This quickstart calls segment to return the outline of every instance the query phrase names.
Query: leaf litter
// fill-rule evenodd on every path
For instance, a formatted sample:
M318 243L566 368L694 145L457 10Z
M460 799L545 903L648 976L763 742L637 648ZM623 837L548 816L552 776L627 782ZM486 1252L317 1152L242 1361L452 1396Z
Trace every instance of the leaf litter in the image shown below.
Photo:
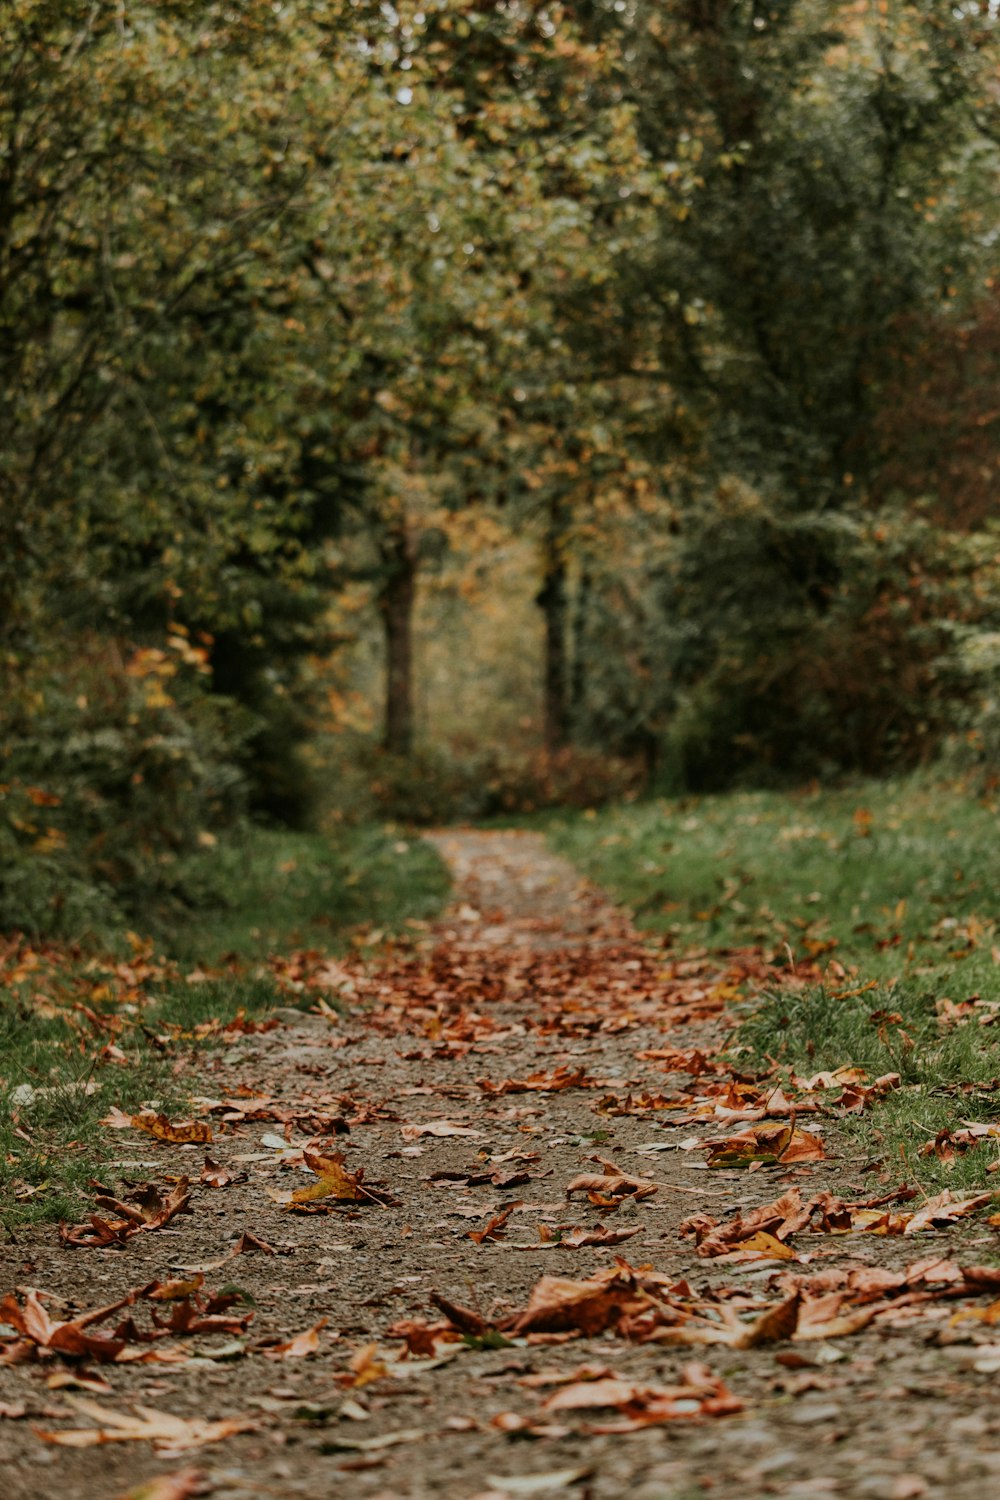
M355 1477L396 1464L395 1453L475 1429L496 1441L631 1436L667 1424L675 1429L767 1411L775 1369L800 1372L802 1393L838 1378L812 1374L834 1349L888 1334L956 1341L971 1375L995 1373L1000 1273L968 1252L936 1253L935 1236L990 1233L991 1192L945 1191L928 1198L883 1174L870 1192L847 1192L837 1118L876 1110L901 1085L897 1073L874 1078L851 1066L807 1077L747 1073L724 1051L727 1007L762 987L795 989L819 976L806 965L775 964L757 950L673 955L639 943L620 916L585 902L575 931L561 915L493 910L479 891L468 904L486 917L391 949L380 962L300 954L275 971L316 1001L305 1043L291 1053L280 1027L238 1029L251 1070L215 1074L185 1120L152 1109L110 1111L107 1126L148 1135L171 1174L160 1183L95 1184L91 1219L60 1231L71 1263L127 1265L177 1236L173 1278L140 1279L117 1301L84 1312L34 1283L11 1291L0 1305L0 1372L13 1381L38 1366L67 1393L62 1428L50 1425L56 1411L5 1398L0 1415L54 1450L99 1451L134 1442L167 1456L218 1443L247 1444L259 1429L301 1421L324 1428L317 1443ZM224 1372L235 1395L245 1370L266 1367L281 1384L247 1412L165 1411L157 1400L92 1401L131 1380L169 1375L177 1393L205 1367ZM588 1480L593 1463L507 1475L500 1448L481 1482L525 1495ZM671 1169L647 1178L628 1169L631 1121L672 1145ZM962 1121L928 1145L940 1161L995 1138L989 1122ZM247 1254L265 1319L237 1287L207 1291L205 1277ZM441 1246L434 1203L444 1197L481 1223ZM363 1240L377 1221L387 1226L363 1274L364 1302L349 1291ZM676 1173L700 1165L715 1179L696 1214ZM197 1494L194 1470L150 1480L150 1497ZM507 1196L554 1172L553 1204ZM488 1394L460 1372L475 1361L490 1361ZM266 1121L283 1131L248 1153L247 1133ZM347 1017L322 1001L332 989L358 1007ZM341 1394L299 1399L299 1378ZM440 1384L444 1406L409 1420ZM556 1269L579 1274L531 1274L532 1253ZM340 1215L335 1241L319 1213ZM193 1170L184 1153L213 1151ZM399 1246L413 1274L399 1278ZM729 1372L733 1351L752 1363Z

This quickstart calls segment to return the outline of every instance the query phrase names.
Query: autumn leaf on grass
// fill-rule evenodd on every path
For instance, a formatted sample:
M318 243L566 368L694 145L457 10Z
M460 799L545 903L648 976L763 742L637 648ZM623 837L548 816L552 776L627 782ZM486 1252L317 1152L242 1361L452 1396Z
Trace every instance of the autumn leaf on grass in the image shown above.
M635 1177L625 1173L614 1163L600 1157L593 1157L603 1168L602 1174L582 1174L573 1179L566 1187L566 1197L570 1198L576 1191L585 1192L590 1202L594 1205L611 1209L617 1208L625 1197L630 1197L638 1201L658 1192L659 1185L651 1180Z
M327 1326L328 1319L324 1317L311 1328L297 1335L290 1340L270 1346L262 1351L266 1358L274 1360L286 1360L306 1357L317 1352L319 1348L319 1335L323 1328Z
M990 1192L963 1197L954 1195L947 1189L931 1199L908 1219L902 1232L908 1236L929 1229L950 1225L992 1202L997 1194Z
M488 1240L498 1240L503 1238L505 1234L505 1227L508 1220L515 1210L523 1205L522 1201L518 1200L507 1205L503 1210L491 1217L485 1227L481 1230L468 1232L467 1237L471 1239L477 1244L481 1245Z
M325 1157L307 1150L304 1153L305 1164L316 1174L316 1182L290 1193L268 1188L267 1193L276 1203L293 1208L298 1205L326 1199L363 1204L377 1204L385 1208L394 1201L386 1191L374 1187L370 1188L362 1184L363 1168L352 1174L346 1168L344 1155L340 1153Z
M683 1236L693 1236L700 1256L708 1258L728 1254L738 1249L758 1251L776 1246L779 1258L794 1258L793 1252L781 1243L809 1224L817 1203L814 1198L804 1205L799 1188L794 1188L773 1202L738 1215L726 1224L720 1225L707 1214L697 1214L679 1224L679 1233Z
M185 1418L137 1405L132 1408L135 1416L115 1411L83 1397L66 1397L67 1402L100 1425L95 1428L55 1431L34 1428L36 1435L44 1441L63 1446L82 1448L127 1441L150 1441L158 1452L177 1453L218 1442L232 1435L258 1429L259 1421L243 1418L231 1418L212 1422L197 1418Z
M763 1165L788 1164L827 1159L823 1141L819 1137L796 1128L793 1120L786 1124L756 1126L748 1132L709 1145L708 1167L713 1168L736 1168L749 1167L756 1163Z
M116 1129L137 1128L163 1141L177 1144L196 1143L209 1143L212 1139L211 1129L206 1123L190 1120L171 1122L167 1116L149 1109L145 1109L131 1116L113 1106L109 1113L99 1122Z
M478 1087L489 1096L499 1096L514 1093L533 1092L556 1092L573 1088L589 1088L594 1086L594 1080L588 1076L584 1068L572 1070L560 1065L550 1072L540 1071L520 1080L508 1079L496 1084L487 1079L477 1079Z

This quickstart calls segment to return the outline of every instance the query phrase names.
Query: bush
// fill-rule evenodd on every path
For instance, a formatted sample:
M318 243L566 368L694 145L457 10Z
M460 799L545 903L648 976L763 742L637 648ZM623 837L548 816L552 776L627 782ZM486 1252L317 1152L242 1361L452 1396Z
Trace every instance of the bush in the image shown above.
M675 599L680 645L674 662L665 660L661 669L677 682L676 708L666 739L665 760L677 789L712 790L750 779L756 784L844 773L882 774L928 762L966 721L978 687L958 643L996 617L997 586L983 584L984 554L996 549L989 537L964 538L939 532L917 511L851 517L783 519L759 501L734 511L716 513L707 529L715 547L696 537L693 551L714 561L696 576L680 569Z
M440 749L418 751L411 759L378 753L370 769L367 785L368 811L384 818L421 826L527 813L553 807L589 807L636 795L642 789L643 775L638 764L594 752L568 748L551 756L541 751L519 756L494 749L461 756Z
M178 864L184 854L208 842L241 811L245 788L235 760L247 727L238 709L205 691L205 655L176 633L164 649L136 649L91 637L75 642L73 652L21 678L16 696L6 705L7 724L0 775L0 928L78 934L83 927L117 927L138 920L151 904L184 894Z

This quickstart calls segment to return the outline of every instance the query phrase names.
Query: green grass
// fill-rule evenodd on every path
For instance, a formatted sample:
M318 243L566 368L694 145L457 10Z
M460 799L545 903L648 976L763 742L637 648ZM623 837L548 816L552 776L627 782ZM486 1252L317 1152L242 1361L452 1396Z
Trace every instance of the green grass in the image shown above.
M7 994L0 1012L0 1054L4 1073L0 1086L0 1221L9 1229L32 1222L79 1218L85 1213L88 1180L104 1172L104 1163L117 1157L149 1155L140 1141L107 1129L99 1123L113 1105L129 1113L151 1103L171 1114L186 1109L187 1096L173 1065L212 1043L174 1034L172 1028L190 1029L212 1020L229 1021L240 1009L260 1013L282 999L270 978L211 981L194 985L174 979L137 1012L130 1002L121 1008L97 999L87 1007L105 1023L121 1025L114 1032L98 1028L66 1001L41 1010L28 983ZM87 980L82 972L73 978L83 994ZM93 973L93 988L100 989L104 976ZM117 1051L110 1057L103 1048L111 1040Z
M206 850L185 872L190 905L151 916L149 925L164 959L133 996L113 966L127 956L120 942L103 954L67 946L38 947L41 963L10 974L0 996L0 1222L10 1230L32 1222L82 1218L86 1211L88 1181L116 1158L149 1155L139 1143L99 1124L112 1105L131 1112L151 1101L171 1113L185 1112L188 1094L176 1067L216 1042L190 1035L200 1024L230 1021L240 1010L258 1016L275 1004L292 1003L258 962L272 952L317 949L334 953L405 930L407 922L427 920L441 908L449 887L446 869L431 847L390 828L349 829L332 840L321 836L255 829L244 832L239 844ZM225 966L230 973L198 983L185 982L185 970ZM25 1085L34 1091L29 1103L16 1104ZM123 1056L106 1053L109 1041Z
M373 939L401 930L409 920L427 920L439 911L449 890L449 878L441 859L429 845L388 825L339 829L334 837L259 828L246 829L239 839L190 860L185 870L185 885L192 893L187 911L156 916L155 932L167 952L185 962L214 963L231 954L245 960L264 957L270 952L317 947L340 952L366 930Z
M940 1130L1000 1115L1000 1025L941 1025L938 1008L972 998L1000 1003L1000 939L997 926L1000 861L996 806L954 786L918 779L794 794L738 793L710 798L652 802L549 824L551 843L635 911L639 926L665 935L678 948L759 945L777 963L840 965L800 992L782 988L757 998L738 1033L738 1045L753 1057L805 1073L855 1064L875 1075L898 1071L905 1086L863 1115L844 1122L859 1149L892 1162L927 1185L992 1183L985 1170L998 1153L993 1143L973 1148L950 1170L917 1149ZM874 979L876 988L854 995L844 994Z

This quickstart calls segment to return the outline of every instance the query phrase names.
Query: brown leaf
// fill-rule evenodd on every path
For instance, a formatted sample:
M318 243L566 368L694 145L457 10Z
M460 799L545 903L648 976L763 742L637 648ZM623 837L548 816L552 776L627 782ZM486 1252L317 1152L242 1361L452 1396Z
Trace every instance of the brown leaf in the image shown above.
M68 1396L64 1399L82 1413L100 1424L97 1428L55 1431L34 1428L36 1435L44 1441L63 1446L83 1448L128 1441L151 1441L156 1451L177 1453L220 1441L232 1435L257 1429L260 1422L242 1417L210 1422L197 1418L182 1418L138 1405L132 1407L135 1416L116 1411L85 1398Z
M172 1474L155 1477L143 1483L120 1496L118 1500L188 1500L192 1497L206 1493L206 1476L201 1470L186 1468Z
M608 1229L598 1224L592 1231L582 1228L574 1228L561 1234L557 1243L560 1248L579 1248L587 1246L604 1246L620 1244L642 1232L642 1226L620 1229Z
M655 1194L659 1189L659 1185L651 1180L632 1176L623 1172L616 1164L599 1157L592 1158L601 1164L603 1169L601 1174L586 1173L578 1175L566 1187L566 1197L570 1198L577 1191L585 1192L590 1200L606 1206L627 1196L640 1200Z
M150 1110L143 1110L136 1114L127 1115L113 1106L111 1110L100 1122L117 1129L131 1127L139 1129L162 1141L179 1144L188 1143L206 1143L212 1140L211 1128L203 1122L188 1120L171 1122L166 1115Z
M213 1188L223 1188L233 1181L233 1175L206 1154L199 1181L206 1186Z
M348 1370L334 1377L338 1384L346 1388L357 1389L383 1378L388 1374L387 1357L379 1349L377 1343L371 1343L353 1355L349 1362Z
M480 1231L469 1231L467 1237L471 1239L477 1244L481 1245L487 1240L499 1240L504 1237L506 1224L512 1213L518 1208L522 1206L522 1201L518 1200L509 1204L497 1214L490 1218L486 1226Z
M627 1314L641 1311L648 1303L631 1279L616 1268L592 1278L579 1281L549 1276L542 1277L532 1291L528 1305L511 1323L511 1332L516 1336L531 1332L553 1332L572 1331L592 1336L614 1326Z
M424 1136L441 1137L459 1137L473 1139L484 1139L483 1132L473 1128L462 1126L446 1120L437 1120L419 1124L402 1125L400 1129L403 1137L408 1140L416 1140Z
M782 1164L825 1159L826 1155L823 1143L817 1136L795 1128L794 1121L784 1125L760 1125L747 1132L709 1146L708 1167L713 1168L736 1168L749 1166L757 1161L763 1164Z
M949 1190L945 1190L940 1194L929 1200L922 1209L910 1216L903 1230L904 1235L911 1235L923 1230L951 1224L992 1202L996 1195L992 1192L958 1197L951 1194Z
M393 1201L386 1192L363 1185L363 1168L352 1174L345 1167L345 1157L341 1152L326 1157L305 1149L303 1154L306 1165L317 1175L317 1180L308 1186L290 1193L267 1189L268 1194L274 1201L286 1206L305 1204L318 1200L328 1199L386 1206Z
M521 1080L506 1079L497 1085L486 1079L477 1079L478 1085L483 1092L492 1096L529 1092L556 1092L572 1088L589 1088L594 1086L594 1081L582 1067L572 1071L561 1065L550 1072L539 1071Z
M274 1360L284 1360L307 1357L319 1350L319 1335L323 1328L327 1326L328 1320L325 1316L311 1328L297 1335L289 1341L274 1345L264 1350L265 1357Z
M435 1291L431 1291L429 1301L440 1310L454 1327L464 1334L479 1338L487 1332L488 1325L482 1316L477 1312L454 1303Z

